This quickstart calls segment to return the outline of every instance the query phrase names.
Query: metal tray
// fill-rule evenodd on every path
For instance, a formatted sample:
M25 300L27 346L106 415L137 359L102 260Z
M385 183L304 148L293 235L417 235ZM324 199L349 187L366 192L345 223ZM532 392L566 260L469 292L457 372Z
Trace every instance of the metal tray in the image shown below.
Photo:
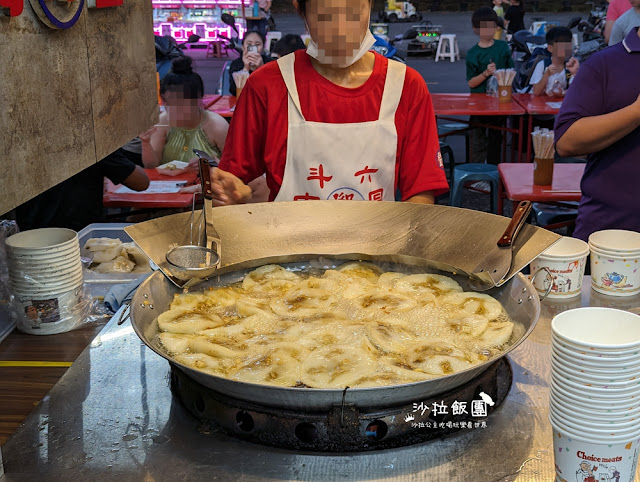
M102 237L118 239L126 243L134 241L124 230L125 227L131 225L131 223L94 223L87 226L78 232L79 241L81 252L84 255L83 247L88 239ZM98 273L88 269L84 269L84 279L85 283L113 284L128 283L139 278L144 273Z

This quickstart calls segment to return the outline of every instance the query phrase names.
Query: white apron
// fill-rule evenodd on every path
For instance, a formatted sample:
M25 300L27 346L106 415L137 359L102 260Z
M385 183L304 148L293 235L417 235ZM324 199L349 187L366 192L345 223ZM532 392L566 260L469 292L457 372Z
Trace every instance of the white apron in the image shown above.
M404 64L389 60L380 111L378 120L359 123L337 124L308 122L303 117L295 79L294 68L295 55L288 55L279 59L278 63L288 91L288 130L286 162L282 185L274 201L309 200L346 200L393 201L395 197L395 174L397 139L395 115L403 89L406 68Z

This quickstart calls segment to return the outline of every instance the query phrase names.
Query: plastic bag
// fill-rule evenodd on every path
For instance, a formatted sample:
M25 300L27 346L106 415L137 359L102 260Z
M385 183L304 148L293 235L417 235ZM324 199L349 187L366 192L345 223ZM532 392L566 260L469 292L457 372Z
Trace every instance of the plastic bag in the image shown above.
M2 278L8 281L6 288L10 295L6 305L13 319L17 321L17 328L25 333L46 335L66 332L100 320L106 321L108 317L90 291L84 280L79 251L75 258L73 253L57 256L47 253L43 259L42 254L17 255L0 249L0 264L5 263L8 268L7 275ZM4 248L4 236L2 236L0 248Z
M545 90L546 94L551 97L557 97L564 96L566 92L566 77L563 71L560 73L554 74L549 77Z
M498 81L496 77L492 75L487 81L486 94L493 97L498 97Z

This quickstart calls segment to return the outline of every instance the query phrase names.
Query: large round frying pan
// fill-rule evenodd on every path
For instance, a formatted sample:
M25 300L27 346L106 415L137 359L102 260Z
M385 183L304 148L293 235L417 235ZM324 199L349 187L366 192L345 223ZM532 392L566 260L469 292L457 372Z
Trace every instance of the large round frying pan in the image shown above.
M226 379L195 370L174 360L161 349L156 336L158 331L157 316L168 309L175 294L182 292L160 272L156 272L139 287L132 301L131 320L134 330L146 345L202 385L225 395L246 401L282 408L302 409L310 411L325 410L342 402L366 409L404 404L421 399L427 399L455 388L464 384L485 370L494 362L519 345L534 328L540 313L540 300L532 284L520 273L501 286L485 292L500 301L516 326L510 347L501 355L465 371L436 379L413 383L383 387L340 390L332 389L286 388L246 383ZM380 265L385 270L409 273L432 272L452 277L467 291L472 291L468 277L422 268L417 258L413 264L410 257L403 257L403 264L391 263L383 255L379 257L352 255L351 259L366 259ZM247 269L244 263L245 269L226 273L195 287L192 291L204 290L208 287L229 285L242 279L252 269ZM314 257L308 255L297 255L275 260L288 269L302 269L309 266ZM252 261L253 267L274 262L274 259ZM350 256L346 255L327 263L337 266Z

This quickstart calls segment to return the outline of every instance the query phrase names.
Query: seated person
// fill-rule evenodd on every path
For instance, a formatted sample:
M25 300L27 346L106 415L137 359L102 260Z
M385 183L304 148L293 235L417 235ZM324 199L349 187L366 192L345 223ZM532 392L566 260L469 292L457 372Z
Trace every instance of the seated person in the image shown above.
M632 8L623 13L615 22L612 28L608 45L611 46L623 41L627 34L635 27L640 26L640 0L629 0Z
M300 36L295 34L287 34L277 41L270 53L273 59L277 59L284 56L297 50L302 50L306 49L304 42Z
M229 90L232 96L236 96L236 84L232 74L243 70L252 73L261 66L270 61L270 58L264 54L265 38L261 32L250 30L246 32L242 42L243 52L242 57L232 61L229 69L230 85Z
M154 168L175 160L189 162L195 158L193 149L199 149L216 158L220 158L223 150L229 125L226 120L217 114L203 109L202 104L204 89L202 78L192 70L190 57L174 58L171 70L162 81L160 91L166 110L161 114L157 125L139 135L142 145L142 161L145 168Z
M90 224L105 221L103 205L103 191L104 177L108 178L115 184L122 184L135 191L145 191L149 185L149 180L143 168L136 165L127 158L121 148L102 160L23 204L16 209L16 220L21 230L25 230L48 227L64 227L78 231Z
M547 58L538 62L532 74L529 84L533 86L532 90L534 95L539 96L545 94L552 96L563 96L571 83L579 68L579 61L574 57L570 57L572 52L572 32L566 27L554 27L549 30L546 35L547 49L551 55Z

